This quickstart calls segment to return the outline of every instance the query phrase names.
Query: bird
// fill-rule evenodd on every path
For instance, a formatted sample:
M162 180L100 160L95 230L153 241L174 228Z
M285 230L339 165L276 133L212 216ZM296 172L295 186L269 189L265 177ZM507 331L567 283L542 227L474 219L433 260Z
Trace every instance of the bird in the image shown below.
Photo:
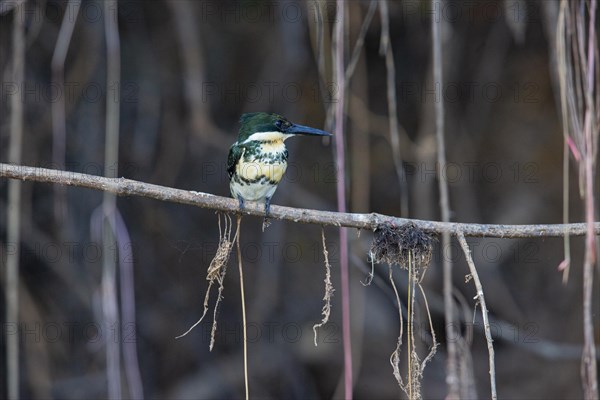
M297 135L318 136L332 136L331 133L318 129L293 123L283 116L274 113L260 112L242 114L240 121L240 127L237 141L230 147L228 156L227 169L230 181L230 189L232 197L238 200L240 211L244 209L245 201L264 203L265 221L263 228L268 225L268 221L271 200L287 168L288 152L284 142L289 138Z

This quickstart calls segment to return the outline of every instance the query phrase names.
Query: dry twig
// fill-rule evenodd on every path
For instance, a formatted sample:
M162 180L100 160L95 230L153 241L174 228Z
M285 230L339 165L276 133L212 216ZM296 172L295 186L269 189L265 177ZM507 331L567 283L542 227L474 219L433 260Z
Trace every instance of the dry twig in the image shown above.
M470 275L472 278L476 287L477 293L476 299L481 306L481 311L484 324L484 328L487 344L489 356L489 368L491 391L491 397L493 400L497 399L496 387L495 364L495 358L490 326L487 308L481 283L471 255L471 252L463 234L459 232L457 235L458 240L465 255L466 260L470 270Z

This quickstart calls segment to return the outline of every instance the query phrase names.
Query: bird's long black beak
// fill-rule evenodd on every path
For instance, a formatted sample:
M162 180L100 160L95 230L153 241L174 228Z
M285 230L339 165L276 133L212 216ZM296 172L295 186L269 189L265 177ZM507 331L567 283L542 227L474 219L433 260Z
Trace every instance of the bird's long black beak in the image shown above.
M314 128L306 126L294 124L289 128L287 129L286 133L291 134L303 135L326 136L332 136L332 134L328 132Z

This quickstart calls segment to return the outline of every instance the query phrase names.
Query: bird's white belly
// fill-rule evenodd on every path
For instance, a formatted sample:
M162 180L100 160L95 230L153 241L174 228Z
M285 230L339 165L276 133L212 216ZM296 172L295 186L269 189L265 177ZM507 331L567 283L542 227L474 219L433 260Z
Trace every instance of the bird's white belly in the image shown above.
M238 198L241 196L244 200L256 202L264 202L266 198L272 197L278 185L273 185L267 182L263 182L251 183L248 184L244 183L239 183L232 180L230 186L231 193L234 198Z

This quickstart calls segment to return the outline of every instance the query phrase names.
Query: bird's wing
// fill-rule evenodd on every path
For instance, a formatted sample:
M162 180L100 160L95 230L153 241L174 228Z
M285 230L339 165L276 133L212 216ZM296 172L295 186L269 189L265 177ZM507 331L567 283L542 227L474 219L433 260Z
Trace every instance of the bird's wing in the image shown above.
M238 162L243 153L243 147L236 144L235 144L233 145L232 145L229 151L228 159L227 164L227 171L230 178L231 178L235 171L236 167L236 165Z

